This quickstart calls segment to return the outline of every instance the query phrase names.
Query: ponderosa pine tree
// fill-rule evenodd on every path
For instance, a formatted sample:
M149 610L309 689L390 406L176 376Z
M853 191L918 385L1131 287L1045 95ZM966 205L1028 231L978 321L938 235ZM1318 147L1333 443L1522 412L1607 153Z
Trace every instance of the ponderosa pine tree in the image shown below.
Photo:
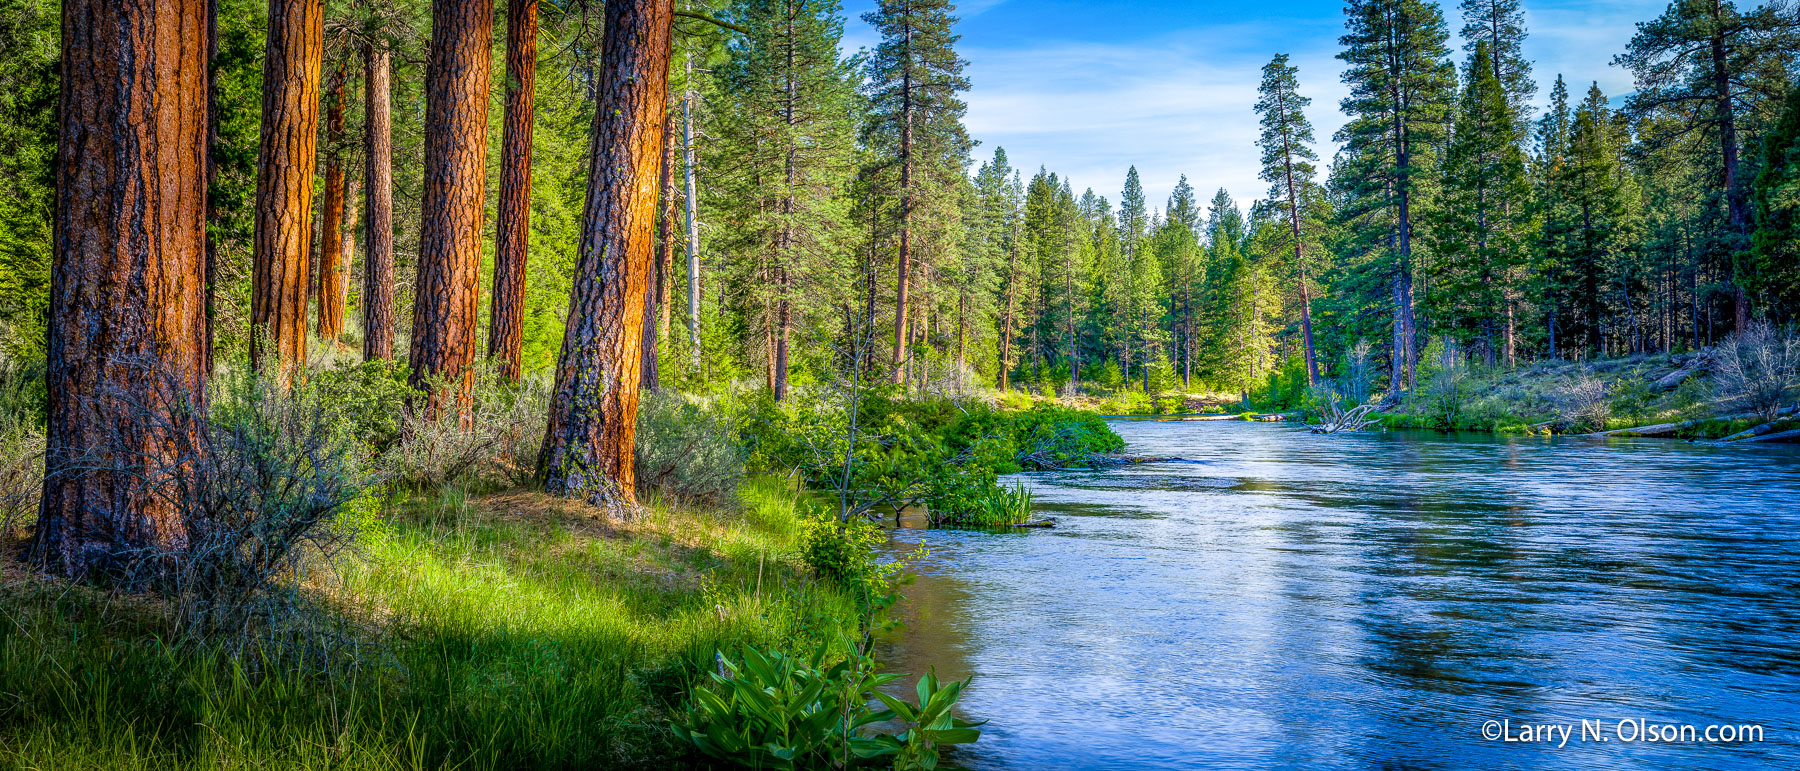
M61 107L46 371L47 419L43 496L31 549L36 561L63 575L83 578L149 546L164 553L185 547L185 524L167 488L184 448L196 447L197 419L206 412L204 284L208 73L207 0L63 0Z
M359 301L363 335L363 355L366 360L391 359L393 354L395 318L392 154L391 57L386 36L378 29L370 29L363 39L365 97L364 162L364 185L366 197L364 275Z
M1481 40L1472 52L1468 67L1472 78L1464 90L1456 113L1453 133L1443 164L1442 194L1435 208L1435 250L1439 262L1441 311L1432 315L1466 343L1472 341L1490 366L1500 359L1509 366L1514 362L1516 331L1514 313L1516 272L1525 264L1530 194L1517 116L1512 113L1506 90L1495 73L1488 43Z
M597 102L590 138L590 162L581 238L564 339L558 361L545 440L537 463L547 491L626 512L635 504L634 444L639 391L643 313L653 249L657 186L667 96L672 14L672 0L616 0L607 3L597 83Z
M529 251L532 141L537 62L537 0L507 0L506 75L494 270L490 314L488 352L503 378L513 380L519 378L521 363L526 264Z
M430 415L445 407L445 386L454 387L456 408L466 423L476 348L480 262L485 214L485 183L493 8L491 0L434 0L430 52L426 70L425 165L419 252L410 347L411 387L427 396L423 407Z
M1523 43L1527 35L1520 0L1461 0L1460 9L1464 24L1461 31L1465 51L1474 54L1478 45L1486 43L1489 65L1499 81L1509 108L1517 123L1515 133L1521 137L1528 130L1531 110L1530 101L1537 91L1531 76L1531 62L1523 56ZM1474 79L1472 69L1468 79Z
M304 365L306 357L306 316L313 231L312 219L323 47L323 0L270 0L264 72L253 261L251 362L254 366L263 367L270 352L282 372Z
M1789 85L1789 65L1800 21L1783 3L1772 3L1744 13L1728 0L1674 0L1659 18L1640 24L1625 53L1615 57L1614 63L1632 70L1637 90L1627 103L1626 113L1642 117L1656 112L1678 117L1669 137L1647 137L1651 145L1700 130L1716 138L1716 154L1710 162L1717 171L1715 192L1723 199L1727 224L1713 248L1726 255L1742 254L1748 247L1752 224L1748 181L1744 178L1740 156L1744 145L1754 146L1756 136L1745 136L1745 116L1766 109L1769 103L1783 98ZM1750 318L1747 271L1740 264L1733 279L1735 328L1743 328Z
M323 199L320 205L322 218L318 288L316 299L317 335L329 348L343 332L343 275L346 258L344 244L347 185L345 167L345 102L349 76L348 59L334 65L326 93L327 106L324 155L326 168Z
M865 125L866 139L883 157L881 163L898 171L898 182L890 188L898 198L897 283L893 381L905 383L908 359L910 286L913 270L913 218L922 197L942 196L948 191L921 184L929 172L953 169L958 175L971 144L960 121L966 107L958 95L970 86L962 73L966 64L953 49L959 37L951 31L956 21L951 0L878 0L877 8L863 16L883 37L868 65L869 114Z
M999 376L994 380L1002 391L1012 390L1012 370L1017 362L1017 354L1013 349L1013 336L1019 333L1021 301L1030 294L1030 287L1021 262L1021 254L1024 250L1024 186L1017 170L1013 168L1012 179L1006 182L1005 204L1008 214L1004 247L1006 251L1006 272L1000 275L1004 293L995 336L999 341ZM994 166L1013 167L1006 160L1006 151L994 148Z
M1346 7L1348 33L1339 40L1345 49L1337 56L1347 64L1343 79L1350 90L1341 107L1350 120L1336 135L1350 161L1341 168L1349 174L1350 197L1343 210L1356 232L1361 251L1385 251L1391 262L1393 340L1390 367L1390 391L1396 393L1409 388L1416 369L1419 331L1415 322L1413 290L1415 240L1422 194L1431 181L1455 84L1454 67L1448 62L1447 33L1440 8L1429 0L1354 0Z
M1264 69L1256 108L1262 130L1258 143L1262 150L1262 168L1260 178L1272 185L1266 204L1287 224L1287 237L1290 241L1298 296L1303 349L1309 383L1317 384L1319 373L1312 329L1310 271L1308 266L1307 237L1315 218L1309 205L1319 199L1315 180L1317 155L1310 145L1314 140L1313 129L1304 112L1312 100L1298 94L1297 69L1289 64L1287 54L1277 54Z

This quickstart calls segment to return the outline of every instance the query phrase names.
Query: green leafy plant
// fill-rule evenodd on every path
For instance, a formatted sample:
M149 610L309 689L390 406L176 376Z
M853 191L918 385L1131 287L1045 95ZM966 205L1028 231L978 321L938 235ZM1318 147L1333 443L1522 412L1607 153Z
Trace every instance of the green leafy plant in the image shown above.
M979 728L985 721L972 723L955 717L951 712L970 680L940 683L933 669L919 680L916 689L919 703L916 707L888 694L877 691L873 694L888 710L871 717L870 720L898 720L907 726L907 730L895 735L881 734L865 738L852 736L850 740L852 752L863 759L892 758L894 769L936 769L940 760L939 747L976 742L980 736Z
M718 653L719 671L708 673L709 686L693 690L685 713L671 721L671 730L680 741L709 757L747 767L763 769L868 768L875 759L895 769L935 769L940 759L939 747L977 741L980 725L956 718L950 713L969 681L940 683L932 671L919 681L917 706L879 690L903 675L878 672L874 660L841 635L820 645L804 658L745 647L737 661ZM895 720L907 727L900 734L861 735L866 726ZM870 700L878 700L886 709L870 709Z

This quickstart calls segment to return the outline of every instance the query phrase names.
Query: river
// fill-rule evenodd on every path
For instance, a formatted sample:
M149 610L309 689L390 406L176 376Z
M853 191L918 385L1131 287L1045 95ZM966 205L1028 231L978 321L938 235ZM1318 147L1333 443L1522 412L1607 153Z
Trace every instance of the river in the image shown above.
M889 669L975 677L960 712L988 722L980 743L952 757L971 769L1337 768L1342 769L1800 769L1800 447L1714 447L1671 440L1599 441L1400 432L1315 436L1293 426L1228 422L1114 422L1132 452L1189 459L1104 471L1018 474L1056 529L1012 534L926 530L896 530L897 549L925 541L931 551L904 606L905 629L881 651ZM1707 726L1761 725L1762 742L1704 742ZM1695 742L1650 742L1646 735L1686 737L1665 725L1693 725Z

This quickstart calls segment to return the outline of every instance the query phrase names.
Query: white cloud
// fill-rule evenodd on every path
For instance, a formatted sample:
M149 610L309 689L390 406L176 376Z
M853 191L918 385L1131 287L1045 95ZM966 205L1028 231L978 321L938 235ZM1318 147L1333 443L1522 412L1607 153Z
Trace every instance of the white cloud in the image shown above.
M1041 165L1070 179L1077 193L1088 186L1116 202L1128 167L1136 164L1152 205L1161 207L1181 174L1186 174L1203 201L1223 186L1243 205L1265 193L1267 185L1259 180L1258 124L1253 109L1262 66L1277 52L1287 52L1300 73L1301 93L1314 99L1307 113L1314 125L1323 168L1336 149L1330 137L1344 121L1338 104L1346 93L1336 55L1343 22L1336 11L1317 17L1279 18L1262 13L1253 21L1218 20L1195 26L1190 15L1181 27L1130 40L1089 40L1073 29L1016 46L965 35L961 47L973 88L966 96L970 132L982 143L976 160L987 158L998 145L1027 176ZM1630 74L1609 64L1634 33L1634 24L1660 14L1666 0L1557 0L1526 3L1528 37L1525 54L1533 61L1539 106L1546 103L1550 83L1562 72L1576 98L1594 80L1612 97L1631 90ZM1011 13L1033 14L1032 4L994 0L961 2L959 11L966 19L983 13L990 29ZM855 18L867 3L850 2L846 50L875 44L874 32ZM1463 61L1456 3L1444 3L1455 60Z

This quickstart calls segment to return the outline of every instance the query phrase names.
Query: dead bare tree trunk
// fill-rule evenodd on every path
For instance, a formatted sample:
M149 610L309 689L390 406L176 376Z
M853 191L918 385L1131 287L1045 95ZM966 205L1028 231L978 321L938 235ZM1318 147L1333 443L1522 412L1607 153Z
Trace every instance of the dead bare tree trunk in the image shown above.
M658 165L664 128L672 0L614 0L606 5L596 112L590 140L591 161L578 262L545 439L538 463L548 491L627 511L635 502L633 455L641 362L642 323L653 247Z
M478 319L479 267L483 230L493 6L491 0L435 0L426 86L424 189L421 204L423 216L411 338L411 387L427 394L423 407L432 415L445 404L441 384L454 381L456 405L465 422L471 391Z
M319 120L318 110L323 47L323 0L270 0L263 89L253 256L251 361L258 369L266 365L264 345L272 346L276 364L284 371L304 365L306 354L306 311L312 232L313 184Z
M381 44L371 43L365 51L365 162L366 227L363 288L360 299L363 329L363 355L368 360L392 358L394 335L394 257L391 148L390 55Z
M488 355L495 360L502 378L516 381L521 370L523 312L526 268L528 255L531 184L531 166L537 34L537 0L510 0L508 7L507 42L507 89L503 130L493 292L491 301Z
M180 465L173 448L192 445L206 401L205 304L208 1L199 0L65 0L62 5L62 88L47 350L47 471L31 554L38 562L67 576L83 576L105 567L123 552L140 547L181 548L186 536L180 513L146 478Z

